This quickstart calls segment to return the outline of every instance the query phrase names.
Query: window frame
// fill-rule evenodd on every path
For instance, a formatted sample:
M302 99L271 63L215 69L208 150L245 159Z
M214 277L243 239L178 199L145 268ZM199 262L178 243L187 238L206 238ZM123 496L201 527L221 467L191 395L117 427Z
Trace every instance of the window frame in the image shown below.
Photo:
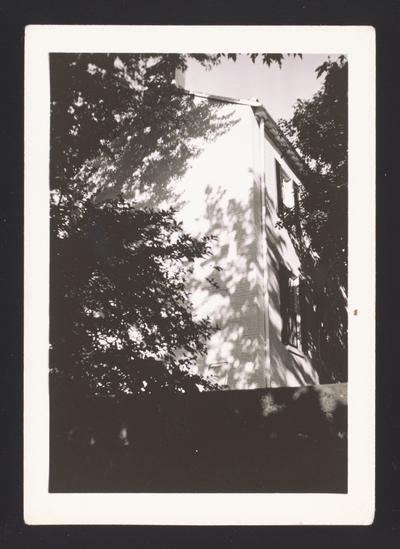
M292 177L287 174L279 161L275 159L276 182L277 196L277 211L278 217L283 218L285 211L293 210L295 215L294 229L296 234L300 235L301 230L300 219L299 196L299 187ZM283 186L284 182L291 182L292 186L293 200L293 206L287 206L284 201Z
M282 321L281 340L283 344L303 354L302 341L301 297L300 292L301 291L301 284L300 277L291 272L285 265L280 264L279 269L280 312Z

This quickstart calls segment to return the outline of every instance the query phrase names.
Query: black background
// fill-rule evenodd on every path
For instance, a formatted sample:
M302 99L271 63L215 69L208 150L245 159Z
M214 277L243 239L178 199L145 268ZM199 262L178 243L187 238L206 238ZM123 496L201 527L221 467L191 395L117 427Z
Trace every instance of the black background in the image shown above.
M23 2L15 0L11 2L0 1L1 100L0 105L1 163L0 233L1 297L1 357L0 412L1 416L0 449L1 462L0 497L0 548L12 549L27 548L165 548L228 547L232 548L339 547L381 547L385 549L400 546L400 453L399 448L400 420L397 395L400 382L397 337L400 317L397 300L400 276L398 263L399 207L398 172L399 144L399 66L400 1L391 0L366 2L361 0L309 1L266 0L235 2L213 0L164 2L111 0L54 2L47 1ZM204 527L26 526L23 521L22 480L22 431L23 409L22 399L23 275L23 68L24 26L29 24L188 24L309 25L370 25L375 27L377 42L377 422L376 518L370 527Z

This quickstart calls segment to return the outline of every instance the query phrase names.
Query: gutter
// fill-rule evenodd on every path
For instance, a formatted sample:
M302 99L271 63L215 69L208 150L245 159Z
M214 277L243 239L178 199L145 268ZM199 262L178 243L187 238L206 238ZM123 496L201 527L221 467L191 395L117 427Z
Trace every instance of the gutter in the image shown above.
M266 387L270 387L271 365L270 347L269 326L269 315L268 266L267 222L265 174L265 122L263 117L259 118L259 173L261 201L261 228L262 250L262 263L263 275L262 290L264 314L264 355L265 377Z
M283 132L264 106L260 103L253 108L255 116L259 119L263 119L265 126L265 134L270 137L277 147L283 151L283 155L291 168L298 172L301 175L306 175L309 170L303 159L302 159L293 146L283 133Z
M282 155L285 159L291 168L301 176L307 174L309 170L304 161L297 152L268 111L258 99L240 99L204 93L186 89L181 87L176 87L180 92L191 96L225 103L242 105L251 107L257 119L264 121L264 129L265 133L283 153Z

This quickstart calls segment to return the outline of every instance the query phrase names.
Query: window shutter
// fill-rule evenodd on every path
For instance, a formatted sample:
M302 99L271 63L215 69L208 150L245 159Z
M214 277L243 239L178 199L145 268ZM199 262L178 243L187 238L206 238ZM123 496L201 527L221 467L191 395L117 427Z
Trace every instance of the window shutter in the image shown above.
M276 176L277 198L277 203L278 215L281 215L283 211L283 207L282 186L282 178L281 167L278 161L275 160Z
M307 354L309 350L309 335L308 330L310 329L308 317L309 315L307 297L307 288L305 283L303 279L300 279L299 284L300 310L300 330L302 350Z
M301 235L300 211L299 200L299 190L298 185L294 183L293 188L294 197L295 219L295 229L298 237L302 236Z
M287 268L280 264L279 273L280 301L280 309L282 321L282 332L281 336L282 340L282 343L287 344L288 342L288 297L289 299L288 290L289 290L288 283L288 273Z

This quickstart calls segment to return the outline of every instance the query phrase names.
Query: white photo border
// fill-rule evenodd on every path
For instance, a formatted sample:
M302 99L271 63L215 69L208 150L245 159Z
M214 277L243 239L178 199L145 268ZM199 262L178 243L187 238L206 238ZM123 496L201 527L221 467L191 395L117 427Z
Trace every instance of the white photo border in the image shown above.
M255 525L364 525L373 523L375 488L375 29L367 26L78 26L34 25L26 27L25 40L25 163L24 354L24 519L27 524ZM345 54L349 61L349 284L348 471L348 494L280 494L271 493L221 494L135 493L57 494L48 492L49 448L48 340L49 326L49 163L50 109L49 52L125 52L162 53L197 52L202 53L259 52Z

